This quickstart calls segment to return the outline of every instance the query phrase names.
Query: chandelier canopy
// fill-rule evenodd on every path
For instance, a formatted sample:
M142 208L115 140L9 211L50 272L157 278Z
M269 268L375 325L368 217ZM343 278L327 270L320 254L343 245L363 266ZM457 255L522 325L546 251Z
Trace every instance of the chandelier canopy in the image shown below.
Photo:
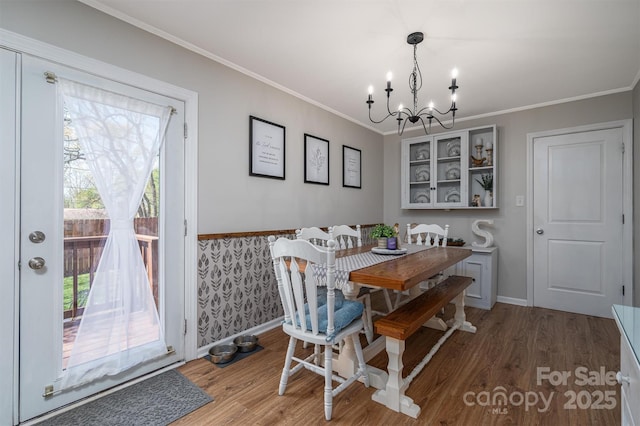
M395 117L398 122L398 135L402 135L405 127L408 121L414 124L420 121L427 135L431 129L431 125L434 120L442 127L446 129L452 129L455 123L456 103L456 91L458 87L456 83L457 73L456 68L452 72L452 79L449 88L451 92L451 104L448 110L444 112L439 111L431 101L425 106L419 109L418 106L418 92L422 86L422 75L417 60L417 45L424 40L424 34L421 32L415 32L408 35L407 39L407 43L413 46L414 51L413 58L413 70L409 77L409 87L413 97L413 108L408 107L404 107L401 103L397 110L392 112L389 105L390 101L390 95L393 90L391 86L391 81L392 75L390 71L387 75L387 86L385 90L387 93L387 116L378 121L374 120L371 116L371 109L374 102L373 97L373 86L369 86L367 103L369 111L369 117L370 121L377 124L382 122L391 117ZM451 124L449 127L445 126L441 120L447 118L448 114L451 114Z

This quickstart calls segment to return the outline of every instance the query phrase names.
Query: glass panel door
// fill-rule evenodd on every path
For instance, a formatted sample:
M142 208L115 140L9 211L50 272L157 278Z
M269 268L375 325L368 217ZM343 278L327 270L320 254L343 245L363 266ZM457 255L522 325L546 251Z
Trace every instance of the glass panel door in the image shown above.
M20 239L21 254L20 289L20 422L24 421L176 362L184 358L184 265L182 261L184 254L184 142L183 138L184 106L182 102L113 82L30 57L24 57L22 73L22 105ZM56 86L44 78L44 72L52 72L62 77L158 104L173 106L176 110L170 121L165 143L158 156L134 221L136 239L158 310L166 341L175 351L112 376L108 376L71 391L60 391L58 384L65 368L77 325L84 312L86 297L95 277L95 271L111 224L103 211L104 207L84 163L85 154L79 147L72 123L65 114ZM143 343L148 334L142 325L133 337L134 345Z

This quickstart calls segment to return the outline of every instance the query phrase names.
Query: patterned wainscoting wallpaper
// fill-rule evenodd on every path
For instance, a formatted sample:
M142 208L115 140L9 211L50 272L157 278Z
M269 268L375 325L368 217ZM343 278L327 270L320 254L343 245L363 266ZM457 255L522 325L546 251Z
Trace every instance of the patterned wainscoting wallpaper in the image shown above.
M245 237L199 240L198 267L198 346L202 347L283 316L283 312L269 251L268 236L247 236ZM369 235L372 228L362 226L363 245L371 242ZM294 233L275 235L277 237L295 238Z

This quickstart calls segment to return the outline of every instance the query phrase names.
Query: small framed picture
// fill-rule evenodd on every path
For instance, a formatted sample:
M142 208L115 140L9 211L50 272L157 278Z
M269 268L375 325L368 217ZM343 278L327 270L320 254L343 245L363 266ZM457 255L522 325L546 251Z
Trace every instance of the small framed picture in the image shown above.
M361 188L361 150L343 145L343 187Z
M329 185L329 141L304 133L304 182L318 184Z
M285 180L285 127L250 115L250 127L249 172L250 176L256 176Z

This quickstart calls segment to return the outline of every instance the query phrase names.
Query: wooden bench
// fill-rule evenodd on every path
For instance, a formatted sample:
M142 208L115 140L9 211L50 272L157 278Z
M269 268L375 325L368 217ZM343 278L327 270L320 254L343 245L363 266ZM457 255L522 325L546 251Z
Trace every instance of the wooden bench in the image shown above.
M402 306L375 322L375 331L384 336L389 359L387 371L389 375L385 389L378 390L373 394L372 399L387 406L393 410L417 418L420 412L420 407L404 394L411 382L422 370L441 346L451 335L457 329L464 331L475 333L476 329L472 324L467 321L464 311L464 298L465 290L472 282L472 277L456 276L450 276ZM450 327L424 358L404 380L402 377L403 366L402 357L405 347L405 341L426 322L452 301L456 304L454 318L446 323Z

